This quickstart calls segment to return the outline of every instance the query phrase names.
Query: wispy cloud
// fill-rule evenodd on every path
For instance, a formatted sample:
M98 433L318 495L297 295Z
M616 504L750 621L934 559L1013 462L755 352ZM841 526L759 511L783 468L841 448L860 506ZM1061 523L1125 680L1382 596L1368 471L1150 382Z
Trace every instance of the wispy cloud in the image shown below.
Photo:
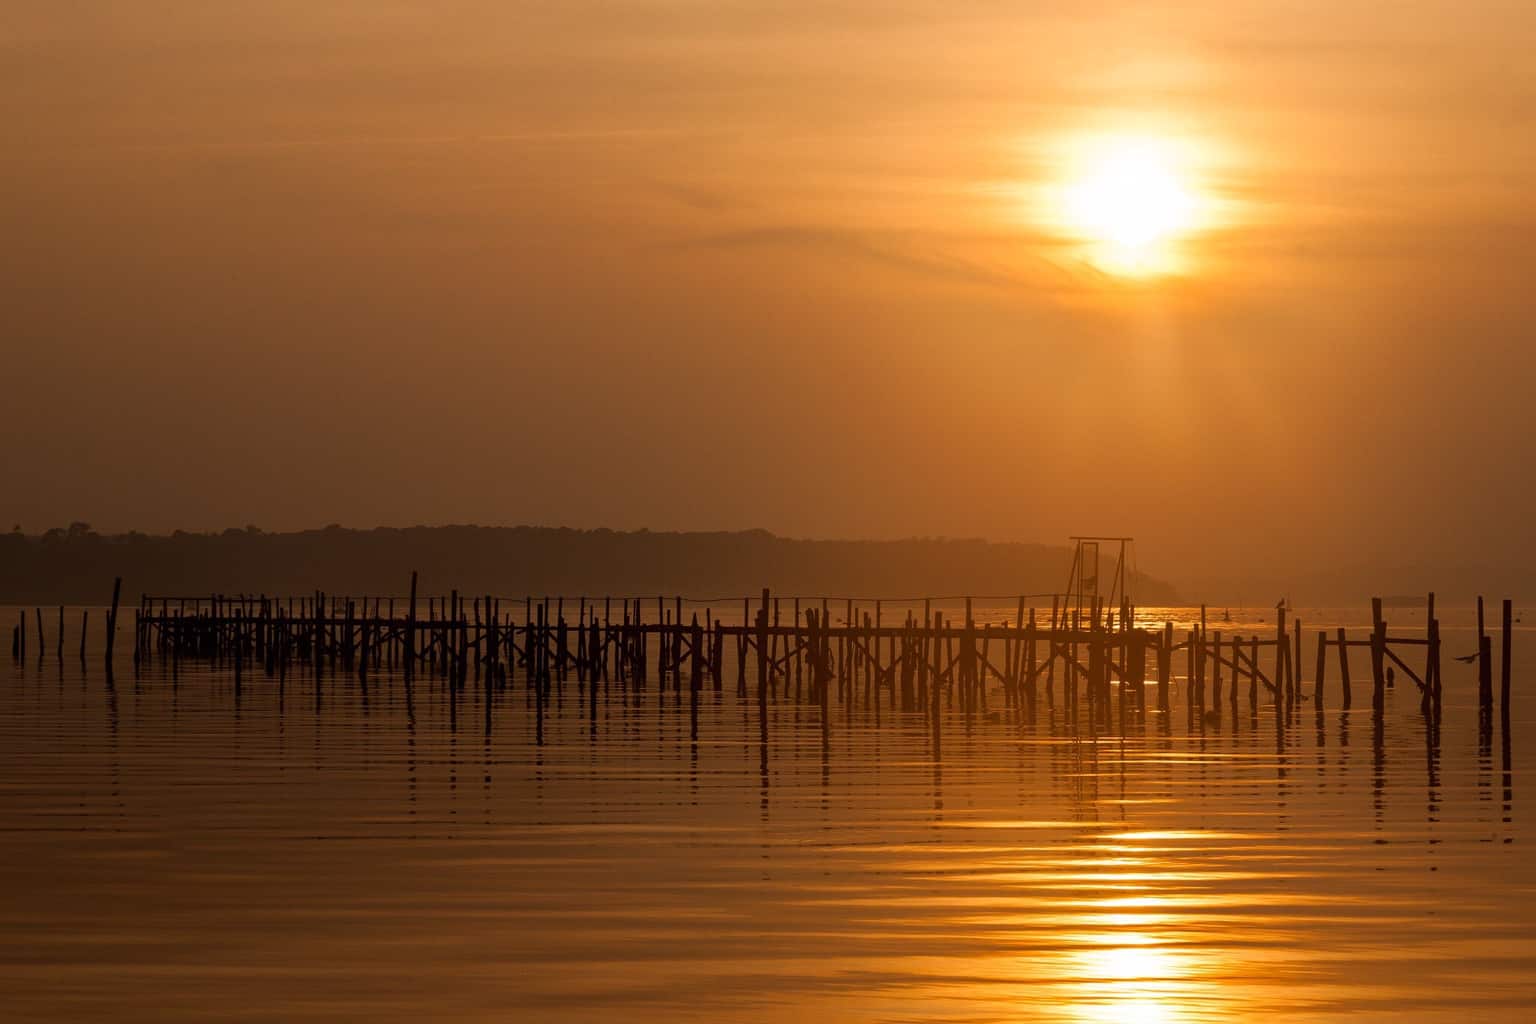
M953 255L946 243L955 240L920 232L882 232L811 226L781 226L745 229L706 236L682 243L683 247L710 248L724 250L772 249L813 251L824 256L875 264L929 279L1011 290L1070 287L1072 275L1053 263L1040 260L1028 269Z

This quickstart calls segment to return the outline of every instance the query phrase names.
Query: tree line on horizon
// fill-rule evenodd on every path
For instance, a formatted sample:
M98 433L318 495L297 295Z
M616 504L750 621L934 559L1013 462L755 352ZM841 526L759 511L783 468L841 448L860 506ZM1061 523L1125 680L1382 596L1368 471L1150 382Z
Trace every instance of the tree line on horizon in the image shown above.
M510 527L454 526L354 529L338 526L291 532L265 532L252 526L209 533L100 534L81 521L31 536L18 529L0 537L0 600L9 603L102 603L110 593L112 578L122 576L125 595L145 593L188 597L213 593L297 596L320 590L339 595L404 595L416 570L423 594L458 590L465 595L668 596L728 599L755 596L764 585L783 595L872 598L905 598L1041 594L1062 591L1072 560L1071 547L972 539L814 540L783 538L764 530L721 532L662 532L520 526ZM1132 579L1131 594L1141 604L1176 603L1178 595L1169 583L1141 574ZM1113 562L1103 565L1106 587Z

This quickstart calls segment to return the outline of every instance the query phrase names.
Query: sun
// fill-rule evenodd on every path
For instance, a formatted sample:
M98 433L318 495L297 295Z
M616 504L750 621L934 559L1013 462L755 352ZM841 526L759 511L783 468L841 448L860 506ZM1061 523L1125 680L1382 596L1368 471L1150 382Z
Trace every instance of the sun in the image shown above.
M1169 272L1179 267L1178 242L1199 227L1201 204L1180 151L1171 142L1157 138L1117 136L1097 138L1083 142L1074 153L1059 195L1059 213L1069 232L1088 245L1088 259L1107 272L1128 275L1144 275Z

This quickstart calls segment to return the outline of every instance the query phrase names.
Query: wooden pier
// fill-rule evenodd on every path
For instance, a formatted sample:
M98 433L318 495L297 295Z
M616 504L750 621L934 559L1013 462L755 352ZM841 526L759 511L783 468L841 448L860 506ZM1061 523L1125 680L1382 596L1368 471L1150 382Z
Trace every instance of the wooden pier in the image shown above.
M936 598L898 601L760 596L740 599L504 597L418 594L415 573L406 597L215 595L189 597L141 596L133 621L133 668L164 660L175 671L182 660L201 660L232 671L237 685L251 674L282 680L293 670L367 677L384 672L444 679L451 693L473 685L495 693L521 681L541 696L568 682L716 691L806 703L924 713L935 720L945 708L978 715L1034 714L1040 702L1104 727L1150 711L1171 713L1178 690L1190 726L1211 724L1270 703L1289 712L1301 703L1351 709L1355 698L1348 650L1368 649L1372 711L1379 715L1399 672L1416 685L1423 715L1438 723L1442 705L1442 644L1434 594L1428 594L1423 635L1393 634L1375 598L1369 635L1350 637L1344 628L1316 631L1312 679L1303 680L1305 628L1280 607L1270 631L1209 629L1204 614L1186 630L1144 620L1127 598L1114 605L1096 598L1074 608L1078 595L1020 595L1011 615L998 615L999 598ZM1492 645L1478 598L1477 652L1480 708L1490 724L1495 700ZM1507 714L1510 699L1511 601L1503 601L1499 703ZM112 664L121 580L106 618L106 660ZM29 622L25 611L12 631L12 656L25 660ZM38 652L46 650L43 608L34 610ZM64 658L63 608L59 608L55 655ZM979 623L972 609L983 600L995 611ZM80 657L85 659L88 613L81 618ZM716 613L739 602L739 617Z
M473 685L495 692L521 680L540 695L569 681L682 690L724 690L769 699L936 714L955 707L968 714L1033 713L1041 702L1101 725L1173 707L1177 687L1190 725L1211 723L1267 703L1290 710L1300 703L1349 709L1355 703L1348 650L1359 646L1369 651L1371 709L1378 714L1399 672L1417 686L1424 715L1438 722L1442 703L1442 643L1431 593L1422 636L1393 633L1375 599L1370 635L1350 637L1343 628L1317 631L1311 680L1303 680L1304 628L1279 607L1272 630L1230 633L1201 621L1178 633L1171 622L1145 622L1128 599L1113 605L1095 598L1079 610L1065 594L1020 596L1000 621L976 621L976 598L888 601L760 595L729 602L669 598L418 596L415 574L406 597L266 596L141 597L133 622L133 666L197 659L230 669L238 682L252 674L283 679L296 667L322 674L399 672L408 682L421 674L444 679L451 692ZM1479 598L1479 706L1491 714L1494 703L1492 639L1483 632ZM1511 604L1503 602L1500 704L1509 707ZM12 635L13 656L26 658L28 623L24 612ZM108 662L116 633L118 581L106 625ZM43 610L35 611L38 650L45 650ZM62 608L55 650L64 657ZM739 616L717 614L739 601ZM85 657L84 616L80 650Z

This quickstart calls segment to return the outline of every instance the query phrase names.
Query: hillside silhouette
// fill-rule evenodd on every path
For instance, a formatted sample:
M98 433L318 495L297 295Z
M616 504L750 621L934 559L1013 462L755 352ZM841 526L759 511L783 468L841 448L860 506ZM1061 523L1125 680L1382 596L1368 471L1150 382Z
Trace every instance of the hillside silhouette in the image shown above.
M125 597L131 602L141 593L190 596L215 592L299 595L322 589L335 594L400 595L408 590L410 572L419 571L423 593L443 593L452 587L469 594L732 597L754 595L764 585L786 595L901 597L1042 593L1062 590L1072 558L1067 546L927 538L884 541L787 539L762 530L731 532L621 532L605 529L458 526L358 529L336 527L274 534L251 527L208 533L102 535L79 523L39 535L0 534L0 601L11 603L101 603L109 596L113 576L123 576ZM1130 588L1138 603L1167 603L1178 598L1170 584L1140 575Z

